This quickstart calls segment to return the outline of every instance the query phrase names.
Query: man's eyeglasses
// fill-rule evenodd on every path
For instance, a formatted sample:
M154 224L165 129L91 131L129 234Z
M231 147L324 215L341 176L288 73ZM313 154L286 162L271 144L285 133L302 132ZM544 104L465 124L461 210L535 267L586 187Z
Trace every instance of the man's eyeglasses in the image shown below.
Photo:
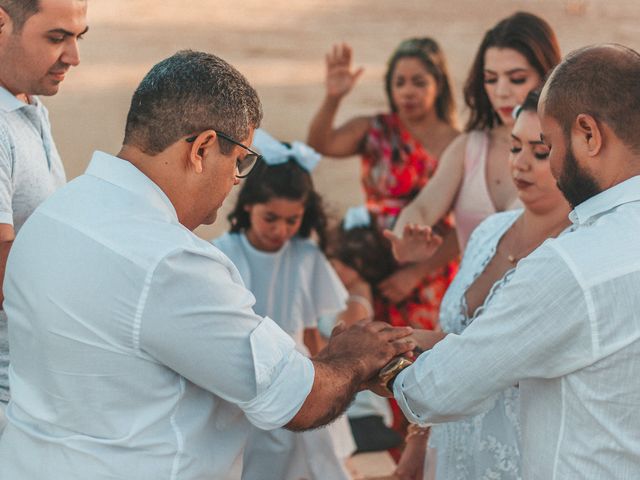
M260 160L262 160L262 156L248 147L222 132L213 129L219 137L229 142L241 147L249 152L244 158L236 160L236 167L238 172L236 176L238 178L244 178L248 176L255 165ZM193 143L197 137L196 135L186 138L186 142Z

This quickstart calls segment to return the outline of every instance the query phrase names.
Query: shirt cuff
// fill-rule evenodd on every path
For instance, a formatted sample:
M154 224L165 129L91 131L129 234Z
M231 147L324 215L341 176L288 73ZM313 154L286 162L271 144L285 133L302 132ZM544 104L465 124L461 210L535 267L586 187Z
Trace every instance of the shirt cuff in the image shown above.
M11 212L0 212L0 224L8 224L13 226L13 213Z
M434 354L433 350L421 354L414 364L406 368L398 374L393 384L393 391L395 399L409 421L424 426L455 421L465 417L485 412L493 407L497 395L475 402L469 402L469 395L462 396L460 389L435 379L438 375L434 370L438 370L436 357L429 361L429 357ZM441 377L449 378L446 374L439 372Z
M292 419L302 406L313 386L315 371L312 361L295 349L295 342L287 335L269 318L264 318L260 325L251 335L252 350L254 357L254 366L256 373L257 394L254 399L239 404L250 422L260 429L269 430L282 427Z
M401 371L395 378L393 385L393 394L399 406L409 421L409 422L423 426L427 426L431 425L417 412L412 408L410 406L404 392L405 382L410 381L406 376L415 368L414 364Z

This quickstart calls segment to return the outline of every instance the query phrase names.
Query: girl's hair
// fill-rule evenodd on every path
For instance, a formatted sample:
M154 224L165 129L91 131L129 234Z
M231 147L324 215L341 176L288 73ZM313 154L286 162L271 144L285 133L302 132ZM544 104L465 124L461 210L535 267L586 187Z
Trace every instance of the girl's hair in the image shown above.
M396 270L397 266L392 253L390 243L376 226L375 218L371 218L371 225L352 228L348 230L344 230L344 223L340 224L332 233L327 250L327 256L338 260L356 271L375 291L377 284Z
M516 119L523 111L530 111L537 112L538 103L541 91L541 87L539 87L530 91L524 101L517 109L515 113Z
M302 168L293 157L286 162L276 165L269 165L264 162L257 163L252 172L244 181L239 193L235 208L227 217L231 225L230 232L239 232L248 230L251 226L249 214L244 207L268 202L272 199L279 198L303 202L305 207L303 218L297 235L303 238L309 238L315 231L320 248L324 250L326 243L327 218L323 208L321 196L315 191L310 173Z
M436 80L438 92L435 105L437 115L439 119L454 127L456 123L456 108L451 86L451 81L445 56L437 42L429 37L422 38L412 38L402 41L389 59L385 79L385 90L391 110L395 112L397 108L393 101L392 94L392 83L394 71L399 60L406 58L416 58L423 64L426 69Z
M555 33L547 22L541 18L527 12L517 12L501 21L486 33L477 52L464 87L465 104L471 109L469 119L465 127L466 132L476 129L490 129L503 123L492 107L485 89L484 79L485 55L487 50L492 47L513 49L525 57L529 63L542 78L560 61L561 57L559 45Z

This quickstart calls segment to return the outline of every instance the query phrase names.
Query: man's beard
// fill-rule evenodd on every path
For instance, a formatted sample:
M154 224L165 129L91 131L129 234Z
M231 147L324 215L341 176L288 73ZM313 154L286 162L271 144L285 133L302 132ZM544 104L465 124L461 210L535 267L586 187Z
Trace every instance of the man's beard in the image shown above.
M564 164L560 176L557 180L557 185L559 189L570 204L574 209L577 205L602 192L593 176L579 167L573 152L570 142L567 142L568 148L565 155Z

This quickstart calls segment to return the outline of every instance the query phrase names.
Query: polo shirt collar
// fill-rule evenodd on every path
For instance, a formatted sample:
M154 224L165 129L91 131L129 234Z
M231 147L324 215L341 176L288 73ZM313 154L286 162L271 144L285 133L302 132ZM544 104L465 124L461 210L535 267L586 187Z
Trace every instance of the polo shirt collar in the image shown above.
M574 224L579 225L587 223L595 217L607 212L612 209L626 203L640 201L640 175L630 178L604 191L585 201L579 205L570 213L569 218Z
M85 174L94 176L117 186L125 189L139 196L143 196L152 206L167 213L176 221L178 221L177 214L173 205L165 193L161 190L159 186L131 163L118 157L99 151L95 151Z
M21 101L17 98L5 88L0 86L0 110L8 113L20 109L29 105ZM34 95L31 99L32 99L33 105L37 105L37 99Z

